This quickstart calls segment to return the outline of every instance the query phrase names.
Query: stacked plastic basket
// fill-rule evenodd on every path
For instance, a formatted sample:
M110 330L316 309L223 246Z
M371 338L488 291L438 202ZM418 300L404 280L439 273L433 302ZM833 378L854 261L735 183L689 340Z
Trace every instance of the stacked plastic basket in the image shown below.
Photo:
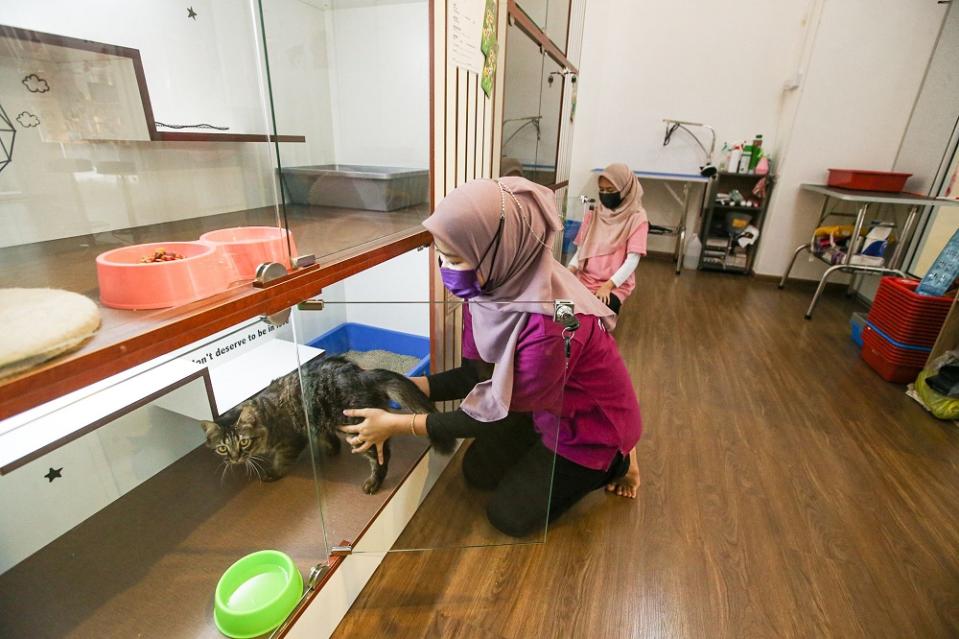
M919 295L915 291L919 281L892 277L883 277L868 316L863 335L862 357L882 378L894 383L907 383L914 380L925 364L953 302L953 297Z

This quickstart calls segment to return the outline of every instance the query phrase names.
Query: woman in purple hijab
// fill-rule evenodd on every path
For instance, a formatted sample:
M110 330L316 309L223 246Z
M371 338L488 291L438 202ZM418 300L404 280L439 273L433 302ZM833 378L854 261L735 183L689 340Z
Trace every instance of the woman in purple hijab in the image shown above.
M359 425L342 427L357 454L398 435L428 436L434 441L474 438L463 458L463 473L471 486L493 492L486 512L492 525L517 538L535 532L591 491L602 488L634 499L640 479L633 450L642 432L639 405L627 371L611 333L616 316L553 257L551 246L561 228L551 191L520 177L505 177L498 180L478 180L462 185L447 195L424 225L433 235L445 286L455 295L467 301L463 310L462 367L413 380L434 401L463 399L458 411L425 415L398 415L375 409L352 409L346 414L366 418ZM573 300L578 326L573 330L553 320L554 300Z

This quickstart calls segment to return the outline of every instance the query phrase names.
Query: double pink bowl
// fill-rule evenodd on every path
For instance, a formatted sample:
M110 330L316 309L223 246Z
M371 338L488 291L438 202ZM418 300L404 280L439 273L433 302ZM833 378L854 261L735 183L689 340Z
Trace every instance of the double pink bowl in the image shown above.
M234 283L253 280L257 266L264 262L278 262L290 267L290 255L297 253L292 237L287 230L276 227L261 226L222 229L206 233L198 241L149 243L119 248L100 254L96 260L101 303L109 307L133 310L165 308L189 303L226 290ZM141 259L162 248L167 252L180 254L184 258L166 262L142 263Z

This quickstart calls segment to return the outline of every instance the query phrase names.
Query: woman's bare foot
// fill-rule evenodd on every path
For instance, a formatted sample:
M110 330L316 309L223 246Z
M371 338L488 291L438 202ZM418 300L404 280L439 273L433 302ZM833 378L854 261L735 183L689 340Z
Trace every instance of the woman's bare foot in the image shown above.
M629 467L625 475L607 484L606 490L619 496L635 499L641 482L636 452L635 448L630 452Z

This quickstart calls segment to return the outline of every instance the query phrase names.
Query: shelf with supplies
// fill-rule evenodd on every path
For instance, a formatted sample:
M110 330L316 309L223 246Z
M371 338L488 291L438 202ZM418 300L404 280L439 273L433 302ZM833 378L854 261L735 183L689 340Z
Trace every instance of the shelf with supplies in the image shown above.
M711 184L706 198L707 204L699 231L703 248L698 265L699 269L741 274L751 274L776 176L751 173L734 173L720 171ZM737 203L750 201L751 205ZM743 191L734 197L733 192Z

